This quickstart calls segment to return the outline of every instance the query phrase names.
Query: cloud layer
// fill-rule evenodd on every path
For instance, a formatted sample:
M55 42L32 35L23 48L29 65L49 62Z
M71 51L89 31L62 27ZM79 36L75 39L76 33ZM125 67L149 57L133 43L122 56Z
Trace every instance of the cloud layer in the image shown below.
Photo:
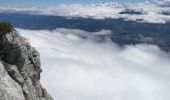
M85 38L87 39L80 38L85 35L91 37L88 32L80 30L68 29L57 29L52 31L44 30L31 30L17 29L22 35L30 39L31 44L37 48L40 51L41 55L43 71L42 76L42 81L44 85L54 97L54 100L169 100L170 96L170 64L169 57L167 53L161 51L157 46L151 45L144 45L142 44L134 46L129 45L122 48L119 47L115 44L109 41L103 43L99 43L93 38ZM108 32L110 31L104 30L98 33L104 33L104 31ZM90 33L95 35L96 33Z
M156 2L158 4L162 6L170 6L170 0L154 0L154 2Z
M73 4L75 5L68 5L52 6L44 8L37 7L25 8L13 7L9 6L5 7L0 6L0 12L16 12L34 14L48 15L57 16L76 17L92 18L97 19L113 18L112 19L122 18L126 20L136 21L140 22L155 23L165 23L170 21L170 7L163 7L159 5L154 4L149 2L144 2L146 3L134 3L136 4L128 3L124 4L112 3L99 4L87 5ZM162 3L168 4L165 2L169 2L168 0L160 1L161 0L156 0L157 4L164 4ZM128 9L128 12L132 12L130 14L128 13L123 13L121 12L126 12ZM141 14L136 14L133 12L138 12Z

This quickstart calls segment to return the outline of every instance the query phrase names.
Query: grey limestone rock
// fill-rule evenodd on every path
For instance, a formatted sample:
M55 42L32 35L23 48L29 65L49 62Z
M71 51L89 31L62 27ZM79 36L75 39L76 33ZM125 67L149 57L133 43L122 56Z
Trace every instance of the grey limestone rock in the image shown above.
M13 28L5 34L1 35L0 35L0 58L4 63L7 67L5 68L8 75L11 79L14 82L18 85L16 90L20 91L15 93L20 93L21 91L22 97L24 94L25 99L15 99L18 100L43 100L41 99L48 100L52 100L52 98L43 88L40 82L40 73L42 72L40 59L40 55L38 51L30 45L24 37L20 36L18 32L14 29ZM14 99L2 99L5 100L16 100ZM1 34L1 30L0 29L0 34ZM0 82L2 81L4 80L0 80ZM16 95L21 95L19 94L18 94ZM1 27L1 22L0 25ZM20 86L20 90L19 88ZM1 100L1 96L0 99Z
M25 100L25 98L23 94L23 92L20 85L11 78L7 73L4 67L0 61L0 77L1 75L0 80L0 100Z

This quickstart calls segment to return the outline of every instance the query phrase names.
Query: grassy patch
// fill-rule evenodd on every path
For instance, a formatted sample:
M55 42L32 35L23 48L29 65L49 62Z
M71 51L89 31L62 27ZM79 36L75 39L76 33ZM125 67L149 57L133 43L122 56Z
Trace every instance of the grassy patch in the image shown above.
M7 23L3 22L5 23L0 23L0 37L4 35L6 35L6 33L8 33L12 31L12 29L13 29L11 24L9 23Z

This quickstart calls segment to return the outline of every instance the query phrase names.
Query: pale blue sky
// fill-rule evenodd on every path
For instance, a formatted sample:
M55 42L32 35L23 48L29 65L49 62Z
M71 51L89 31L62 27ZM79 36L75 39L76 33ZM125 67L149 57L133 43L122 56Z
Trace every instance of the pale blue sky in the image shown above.
M143 2L146 0L0 0L0 5L5 5L20 6L47 6L52 5L67 4L73 4L77 3L82 4L89 4L93 3L108 2L122 2L120 3L125 2Z

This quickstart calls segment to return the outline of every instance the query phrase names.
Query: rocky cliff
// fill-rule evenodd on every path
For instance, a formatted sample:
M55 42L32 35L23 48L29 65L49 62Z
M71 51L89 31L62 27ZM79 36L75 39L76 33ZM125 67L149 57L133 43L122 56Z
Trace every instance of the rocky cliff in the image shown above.
M30 45L24 37L20 36L18 32L11 25L7 23L0 23L0 100L52 100L52 98L42 86L40 82L40 73L42 72L40 59L40 55L38 51Z

